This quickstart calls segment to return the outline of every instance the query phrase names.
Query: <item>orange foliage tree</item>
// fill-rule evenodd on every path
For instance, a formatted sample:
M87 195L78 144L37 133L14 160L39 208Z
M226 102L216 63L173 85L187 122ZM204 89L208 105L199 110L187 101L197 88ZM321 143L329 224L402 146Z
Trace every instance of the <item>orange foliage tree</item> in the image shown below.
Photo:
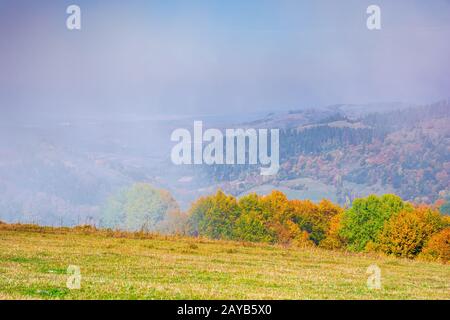
M433 235L428 242L419 256L419 258L426 260L439 261L445 263L450 263L450 227L448 227Z
M401 257L413 258L419 254L433 234L441 230L444 226L443 220L438 211L424 205L415 208L411 211L404 210L399 213L386 222L378 240L379 248L384 253Z
M345 239L340 235L340 231L342 227L342 222L343 212L340 212L331 218L329 227L326 233L325 239L320 243L320 246L327 249L340 249L345 247L346 243Z

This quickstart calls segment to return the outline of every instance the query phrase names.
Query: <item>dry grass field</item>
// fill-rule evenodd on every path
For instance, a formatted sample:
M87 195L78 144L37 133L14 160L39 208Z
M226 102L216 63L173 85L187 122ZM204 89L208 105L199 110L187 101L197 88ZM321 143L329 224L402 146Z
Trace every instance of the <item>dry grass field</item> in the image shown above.
M85 229L48 228L2 224L0 228L0 299L450 299L450 266L439 264L325 250L314 248L299 248L177 237L168 237L144 234L129 234ZM367 267L376 263L382 271L382 290L372 290L367 287ZM79 266L81 271L81 289L69 290L66 285L68 277L67 270L69 265Z

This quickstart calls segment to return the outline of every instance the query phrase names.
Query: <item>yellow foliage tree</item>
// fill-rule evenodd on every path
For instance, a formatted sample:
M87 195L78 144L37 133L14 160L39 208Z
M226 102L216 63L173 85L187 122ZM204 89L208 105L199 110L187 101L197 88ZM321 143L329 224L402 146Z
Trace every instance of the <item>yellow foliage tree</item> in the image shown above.
M413 258L419 254L432 235L442 229L443 225L443 220L439 212L427 206L422 205L411 211L404 210L393 216L386 222L377 242L379 250L387 254L402 257Z
M345 239L340 235L342 216L343 218L343 212L341 211L330 219L330 223L326 235L325 239L320 243L320 246L327 249L340 249L345 247Z

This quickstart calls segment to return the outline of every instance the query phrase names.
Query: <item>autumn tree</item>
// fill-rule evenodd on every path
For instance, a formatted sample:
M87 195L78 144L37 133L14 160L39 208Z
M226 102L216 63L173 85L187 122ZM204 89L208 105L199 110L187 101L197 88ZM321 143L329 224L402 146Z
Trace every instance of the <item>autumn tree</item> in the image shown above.
M435 234L431 237L419 256L420 259L434 261L439 261L445 263L450 263L450 227L448 227Z
M181 216L178 204L168 191L157 189L146 183L137 183L128 188L123 190L109 198L102 211L102 224L104 227L124 229L132 231L140 230L151 231L161 231L162 222L166 224L164 228L168 233L171 229L166 219L177 215Z
M226 195L223 191L220 190L214 195L201 198L194 203L189 212L188 226L189 232L192 235L198 236L199 235L208 237L214 239L232 239L235 223L239 213L236 197Z
M263 215L267 221L266 225L270 234L274 236L274 242L285 244L291 243L304 244L305 241L308 240L301 228L296 218L295 211L292 201L289 201L284 193L275 190L268 195L261 197L261 205L263 209Z
M267 242L272 243L276 241L276 234L268 228L269 222L272 214L265 210L264 209L261 203L261 198L256 194L250 194L240 198L238 203L239 211L239 216L236 221L234 231L234 238L238 240L254 242Z
M422 205L411 211L407 210L403 210L398 214L391 217L389 221L385 222L384 227L378 238L379 249L386 254L409 258L413 258L419 254L432 235L442 229L444 225L442 218L438 211L434 210L428 206Z
M324 238L320 243L320 246L327 249L340 249L346 247L346 242L344 238L340 234L342 226L343 210L342 211L333 216L330 220L330 223Z

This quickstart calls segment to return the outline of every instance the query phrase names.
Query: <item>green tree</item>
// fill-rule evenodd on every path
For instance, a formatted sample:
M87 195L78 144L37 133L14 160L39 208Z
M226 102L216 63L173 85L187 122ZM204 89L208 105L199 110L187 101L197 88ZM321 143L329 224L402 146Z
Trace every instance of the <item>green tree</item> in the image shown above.
M251 194L241 197L238 203L240 215L236 221L234 231L234 239L253 242L275 242L276 236L267 226L268 223L267 218L269 217L264 215L264 209L261 203L260 197L256 194Z
M220 190L214 195L200 198L191 208L189 213L188 228L191 235L199 236L204 236L215 239L232 239L235 222L239 214L237 200L232 196L228 196Z
M102 219L102 225L111 228L118 228L133 231L139 230L152 231L159 231L162 223L170 216L171 218L175 212L179 212L179 207L177 203L167 191L156 189L149 184L141 183L137 183L130 187L109 198L103 210ZM164 226L167 230L167 225Z
M411 205L405 202L399 197L395 195L388 194L380 197L375 195L371 195L366 198L355 199L351 208L344 212L340 234L347 241L349 249L355 251L363 251L369 242L376 242L380 233L383 229L384 223L390 219L392 215L396 214L403 210L411 211L413 209Z

